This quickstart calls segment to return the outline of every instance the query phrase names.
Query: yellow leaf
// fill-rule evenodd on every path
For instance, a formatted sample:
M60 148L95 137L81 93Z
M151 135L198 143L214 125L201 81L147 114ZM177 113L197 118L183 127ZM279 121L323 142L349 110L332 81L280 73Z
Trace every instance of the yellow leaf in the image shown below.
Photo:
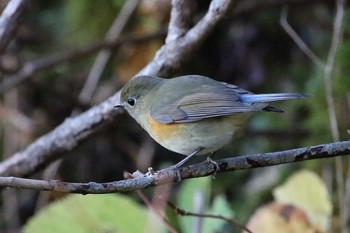
M255 233L313 233L321 233L316 227L311 225L304 211L294 206L286 204L276 203L271 203L260 208L256 211L249 221L247 225L248 229Z
M298 207L303 210L304 210L313 225L317 227L321 232L327 232L329 228L330 224L330 219L332 212L332 205L329 196L328 192L324 183L318 175L310 171L304 170L293 175L282 185L273 190L273 194L276 201L280 203L289 204Z

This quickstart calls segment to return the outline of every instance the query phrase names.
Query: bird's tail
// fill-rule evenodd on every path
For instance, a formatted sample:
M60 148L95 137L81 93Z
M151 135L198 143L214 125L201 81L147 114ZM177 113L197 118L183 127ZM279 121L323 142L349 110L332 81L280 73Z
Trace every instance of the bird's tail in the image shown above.
M273 94L241 94L240 96L240 100L244 103L264 103L277 101L293 99L297 99L307 97L310 95L298 93L275 93Z

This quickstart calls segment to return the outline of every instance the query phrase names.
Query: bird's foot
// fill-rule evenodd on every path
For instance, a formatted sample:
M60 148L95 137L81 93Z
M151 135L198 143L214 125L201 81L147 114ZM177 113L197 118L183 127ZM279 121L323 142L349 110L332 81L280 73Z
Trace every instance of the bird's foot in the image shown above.
M201 147L199 148L191 153L191 154L187 156L182 160L176 164L172 166L171 165L171 169L174 171L175 177L176 177L175 182L180 182L181 180L181 176L179 168L194 156L202 150L205 149Z
M209 162L213 164L214 166L214 171L213 176L215 179L215 175L218 174L216 173L220 171L220 167L218 163L214 160L211 158L211 156L212 154L207 157L207 162Z
M177 183L181 181L182 180L181 175L179 168L180 167L175 166L178 164L175 165L170 167L171 171L172 170L174 174L174 182Z

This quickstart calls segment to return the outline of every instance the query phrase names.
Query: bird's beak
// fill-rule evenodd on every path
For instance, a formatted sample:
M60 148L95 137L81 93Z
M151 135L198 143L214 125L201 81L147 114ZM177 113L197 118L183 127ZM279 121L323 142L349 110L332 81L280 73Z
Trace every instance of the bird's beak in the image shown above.
M118 108L123 107L125 106L121 103L118 104L113 107Z
M118 93L118 95L116 101L116 102L120 102L118 103L113 107L118 108L124 107L123 101L121 101L121 95L120 97L121 93L121 89Z

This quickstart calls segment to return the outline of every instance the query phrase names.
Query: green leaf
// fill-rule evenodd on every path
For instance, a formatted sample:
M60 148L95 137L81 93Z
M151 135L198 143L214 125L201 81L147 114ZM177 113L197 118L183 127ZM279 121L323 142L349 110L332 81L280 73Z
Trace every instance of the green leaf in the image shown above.
M322 179L315 173L311 171L306 170L302 170L294 174L282 185L274 189L273 194L276 201L280 203L289 204L296 206L300 208L305 211L308 217L313 225L318 227L322 232L327 232L329 227L331 214L332 214L333 208L326 186Z
M146 224L147 214L144 209L131 199L123 195L117 194L108 194L104 195L89 195L85 196L77 195L71 195L46 207L28 221L23 230L24 233L44 233L48 232L53 233L71 232L77 233L110 232L126 233L130 232L143 232Z
M212 177L205 177L203 178L187 180L185 183L184 181L179 194L178 203L179 208L189 212L200 213L205 213L209 204L209 199L211 191L211 183ZM203 218L183 216L180 216L180 225L183 232L194 232L197 227L203 226Z
M209 212L207 213L212 214L218 216L224 216L222 217L232 218L233 214L232 210L229 208L230 204L228 203L226 199L223 195L218 195L214 200L211 208ZM204 222L203 232L206 233L219 232L227 222L221 219L207 218L206 218Z

